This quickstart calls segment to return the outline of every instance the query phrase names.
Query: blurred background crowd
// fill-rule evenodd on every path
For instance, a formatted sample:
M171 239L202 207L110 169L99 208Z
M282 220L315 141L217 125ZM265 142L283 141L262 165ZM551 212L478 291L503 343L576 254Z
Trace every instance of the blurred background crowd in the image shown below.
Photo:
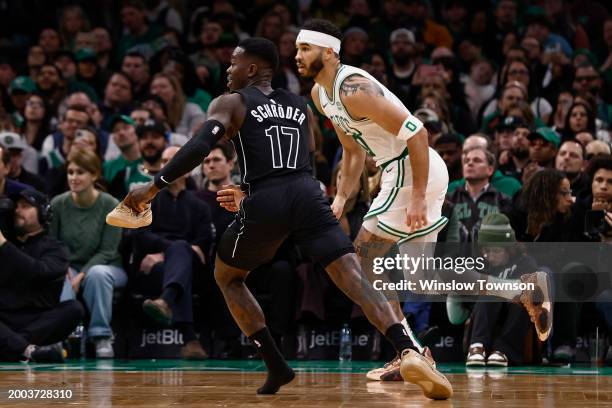
M609 2L588 0L504 0L492 1L366 0L212 1L198 0L54 1L0 1L0 255L0 358L10 360L33 356L26 349L62 342L78 325L99 359L115 356L114 335L137 322L147 322L142 303L154 301L166 308L165 323L182 334L182 358L236 357L241 341L213 278L215 244L234 217L215 203L216 190L239 179L232 144L218 144L198 168L162 192L153 203L154 223L147 228L127 232L104 224L105 216L132 187L148 182L205 120L210 100L226 91L226 73L232 52L241 39L261 35L277 44L282 63L272 83L309 99L312 82L299 77L295 64L295 40L301 24L310 18L326 18L343 29L341 62L365 69L394 93L428 128L431 146L439 152L448 167L451 182L444 211L450 222L438 239L442 242L574 242L611 242L612 208L612 17ZM432 328L461 324L468 365L499 352L508 364L574 360L583 314L599 319L602 337L612 329L612 296L604 294L591 310L578 303L557 303L553 336L546 345L536 343L526 312L510 303L468 305L452 298L441 312L429 303L406 302L405 313L426 342ZM363 320L363 314L329 282L319 266L311 263L287 240L273 262L257 269L248 282L265 309L271 331L292 357L306 324L337 324ZM330 121L319 114L316 124L315 175L332 201L339 172L341 148ZM381 172L368 157L360 188L349 201L340 223L353 239L378 188ZM509 270L545 267L555 270L554 259L532 259L506 249L490 272L507 278ZM510 233L499 237L478 233L485 225L503 228Z

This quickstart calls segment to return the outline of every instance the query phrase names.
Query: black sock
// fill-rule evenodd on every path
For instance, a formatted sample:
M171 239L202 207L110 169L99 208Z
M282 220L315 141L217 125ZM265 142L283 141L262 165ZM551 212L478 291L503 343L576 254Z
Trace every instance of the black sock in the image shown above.
M402 351L406 349L412 349L418 352L418 350L406 332L404 327L401 323L397 323L390 326L386 331L385 336L392 344L395 348L397 352L401 355Z
M278 349L268 329L265 327L248 337L257 348L268 369L268 374L267 379L263 386L257 390L257 394L275 394L281 386L286 384L293 380L295 374L292 369L288 366L284 358Z
M179 329L183 336L184 345L191 341L197 339L197 338L193 325L193 323L177 323L175 326Z
M176 284L169 284L163 291L160 297L164 300L165 300L168 305L174 305L175 302L177 298L181 292L181 288Z

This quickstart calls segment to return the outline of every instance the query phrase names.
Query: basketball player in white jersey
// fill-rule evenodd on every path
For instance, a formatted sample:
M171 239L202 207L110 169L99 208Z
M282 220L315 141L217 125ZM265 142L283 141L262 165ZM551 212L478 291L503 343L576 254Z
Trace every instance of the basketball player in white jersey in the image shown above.
M327 20L314 19L306 23L296 39L297 54L296 59L299 75L315 79L315 84L310 93L318 110L330 119L343 146L342 175L332 207L334 214L340 219L346 200L358 185L363 169L366 154L370 154L382 169L381 190L373 202L355 241L355 246L364 270L372 270L373 258L386 255L394 244L399 244L400 253L411 257L432 256L434 244L440 230L449 221L440 214L449 182L446 165L438 154L428 146L428 133L419 119L413 116L396 96L364 70L340 63L339 57L341 38L340 30ZM552 319L548 277L543 271L521 277L522 282L535 282L537 291L493 291L474 293L474 295L491 295L522 302L536 326L540 339L545 340L551 331ZM398 356L384 367L368 372L367 377L372 380L400 380L407 375L401 368L401 358ZM429 350L421 346L408 325L397 300L393 301L398 318L421 353L429 356ZM464 279L474 282L478 279L493 281L499 278L471 271L462 275Z

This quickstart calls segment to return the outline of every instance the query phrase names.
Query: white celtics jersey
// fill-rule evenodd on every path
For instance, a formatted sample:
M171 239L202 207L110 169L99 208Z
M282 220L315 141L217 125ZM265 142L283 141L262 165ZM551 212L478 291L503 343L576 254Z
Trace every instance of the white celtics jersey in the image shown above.
M348 65L341 65L338 69L334 83L333 94L329 97L323 86L319 86L319 97L320 105L326 115L336 126L354 139L368 154L372 156L378 166L396 158L404 153L406 142L398 139L396 135L387 131L369 119L356 120L350 116L340 99L339 90L344 79L351 75L357 74L369 79L382 89L385 98L399 106L403 106L402 102L396 96L377 80L364 70Z

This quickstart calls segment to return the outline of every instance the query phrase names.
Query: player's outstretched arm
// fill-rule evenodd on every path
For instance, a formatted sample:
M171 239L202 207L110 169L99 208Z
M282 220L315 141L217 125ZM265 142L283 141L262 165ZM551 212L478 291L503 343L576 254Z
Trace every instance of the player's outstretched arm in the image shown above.
M130 192L124 200L124 204L135 211L140 212L144 210L147 203L151 201L159 191L200 164L205 157L209 154L211 149L221 137L231 138L242 124L245 109L240 94L229 94L220 96L211 102L208 113L208 120L195 132L193 136L160 171L151 182Z
M400 106L385 98L383 91L376 83L367 78L357 74L348 76L340 86L340 98L350 114L357 119L368 118L392 134L405 141L409 150L413 181L411 202L407 214L407 224L412 231L422 228L427 224L425 197L429 168L428 136L427 131L419 120L412 115L404 106Z

